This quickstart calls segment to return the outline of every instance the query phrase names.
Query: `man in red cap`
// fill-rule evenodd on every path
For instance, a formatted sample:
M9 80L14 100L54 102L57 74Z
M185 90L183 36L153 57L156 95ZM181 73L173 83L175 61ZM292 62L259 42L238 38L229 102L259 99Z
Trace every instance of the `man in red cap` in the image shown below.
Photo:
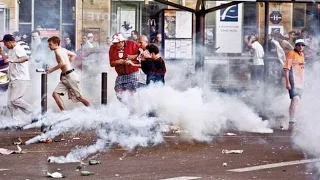
M122 92L127 91L131 92L131 93L135 92L138 87L141 86L140 80L141 76L140 77L139 69L142 65L136 60L138 49L139 51L139 46L134 42L130 40L125 39L122 34L117 33L113 35L112 44L109 50L109 54L110 66L115 68L118 75L116 79L115 85L115 89L118 99L121 100L121 96Z
M31 105L24 100L24 94L30 82L29 66L28 62L29 58L24 48L15 42L15 38L10 34L6 34L0 42L3 42L5 46L9 49L7 56L4 51L0 50L0 53L4 58L5 63L9 63L9 78L10 80L8 90L8 107L11 114L13 120L18 120L18 114L19 109L28 115L32 116L33 109Z

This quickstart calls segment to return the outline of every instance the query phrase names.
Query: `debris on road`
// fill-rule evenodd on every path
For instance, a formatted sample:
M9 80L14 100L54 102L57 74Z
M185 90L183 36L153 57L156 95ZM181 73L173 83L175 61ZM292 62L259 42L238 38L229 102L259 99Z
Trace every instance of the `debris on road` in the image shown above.
M118 159L122 161L125 157L126 157L127 153L123 153L123 156Z
M243 150L229 150L223 149L222 152L222 154L239 154L243 153Z
M18 145L17 146L18 150L17 151L5 149L6 148L0 148L0 154L4 155L15 154L22 154L26 152L23 152L22 148Z
M54 140L54 142L58 142L65 141L65 139L58 139Z
M80 171L78 170L82 169L82 167L83 166L79 165L76 167L76 171Z
M41 143L51 143L53 140L50 138L42 138L38 141Z
M232 133L226 133L227 136L236 136L238 134Z
M15 145L19 145L23 144L23 142L21 138L19 136L18 141L12 143Z
M227 163L223 163L222 166L225 167L227 166Z
M94 173L89 171L81 171L81 176L89 176L94 175Z
M181 128L179 126L175 125L164 125L162 128L162 132L165 133L177 133L177 134L181 133Z
M52 173L48 172L47 171L47 176L53 178L64 178L66 177L61 174L62 173L56 172Z
M101 164L101 161L93 160L89 160L89 165L94 165Z

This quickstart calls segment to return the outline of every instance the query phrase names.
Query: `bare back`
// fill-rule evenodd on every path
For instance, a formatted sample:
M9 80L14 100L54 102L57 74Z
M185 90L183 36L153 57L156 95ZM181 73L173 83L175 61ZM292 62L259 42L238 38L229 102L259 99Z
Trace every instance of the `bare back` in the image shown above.
M69 55L70 55L68 50L64 48L60 47L58 48L54 51L55 53L57 63L60 64L60 63L65 64L60 68L62 72L62 73L66 73L68 71L72 69L71 64L69 57Z

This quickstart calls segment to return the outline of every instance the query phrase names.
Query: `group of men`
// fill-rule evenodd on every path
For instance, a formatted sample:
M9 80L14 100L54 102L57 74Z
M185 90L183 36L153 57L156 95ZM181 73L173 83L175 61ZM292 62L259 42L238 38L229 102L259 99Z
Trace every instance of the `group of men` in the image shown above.
M132 93L136 91L139 87L150 84L152 82L158 82L165 83L165 79L164 79L166 71L165 61L161 57L159 52L159 48L154 44L149 44L148 38L144 35L141 35L138 39L138 43L131 40L126 40L122 34L116 33L112 38L112 44L110 48L109 53L110 66L115 68L118 75L116 79L115 85L115 89L118 99L121 100L121 96L124 91L128 91ZM142 78L140 68L146 76L146 83Z
M3 42L8 49L7 54L0 48L0 54L3 58L5 63L9 63L8 76L10 80L8 88L8 107L11 114L12 119L19 122L19 118L18 113L19 109L29 116L31 121L37 121L37 114L29 103L25 101L24 96L28 87L30 83L29 61L29 57L26 51L16 40L14 36L10 34L6 34L0 42ZM52 95L58 106L61 111L64 111L65 109L61 96L65 93L71 93L75 96L77 100L81 102L86 106L90 106L90 102L82 95L79 84L80 82L78 77L74 70L71 66L71 62L78 56L73 52L68 50L60 46L60 37L54 36L47 40L48 46L50 50L54 52L57 64L56 66L49 68L45 69L45 72L48 74L60 69L61 70L60 81Z
M121 96L124 91L134 93L138 88L153 82L158 82L165 83L165 78L166 69L165 62L160 55L158 47L154 44L149 44L147 37L143 35L139 36L138 43L125 39L122 34L116 33L112 38L112 45L110 46L109 53L110 66L115 68L118 75L115 82L115 89L118 99L121 100ZM5 63L9 63L9 76L10 80L8 90L8 107L14 120L19 109L31 116L31 119L36 118L32 107L22 98L28 86L30 79L28 62L29 58L27 52L21 43L17 43L15 37L10 34L6 34L1 41L9 50L7 54L1 49L0 55L4 57ZM60 82L54 91L52 95L61 111L65 110L63 102L60 96L70 92L75 95L77 100L81 102L86 106L90 106L90 103L82 94L79 87L80 82L78 77L71 66L71 62L78 56L75 53L60 46L60 41L59 37L54 36L48 39L48 45L51 51L54 51L57 63L56 66L46 69L46 73L51 73L57 70L61 70ZM288 90L291 101L289 109L290 120L289 121L289 130L293 130L295 123L295 117L299 101L301 97L304 81L304 67L305 63L303 51L305 44L303 39L297 39L293 50L289 51L286 55L284 66L285 85ZM141 74L142 72L146 74L146 81L143 80Z
M165 83L164 77L166 72L165 61L160 57L159 49L156 45L148 43L148 38L143 35L139 37L138 43L125 39L122 34L115 34L112 38L112 44L109 50L110 66L115 68L118 75L115 84L115 90L118 98L121 100L121 96L122 92L127 91L133 93L140 87L150 84L152 82L158 82ZM9 64L8 76L10 80L8 90L8 106L13 120L18 120L18 110L21 110L30 117L31 122L37 119L37 114L29 103L24 100L24 95L30 83L29 64L29 58L28 50L20 43L15 39L14 35L6 34L0 42L3 42L8 49L7 54L0 48L0 55L4 57L4 62ZM61 69L60 81L52 94L53 97L58 106L61 111L65 110L64 104L61 97L66 93L71 93L75 98L86 106L90 106L91 104L88 99L83 96L80 89L80 83L79 78L72 67L70 63L78 57L74 52L60 46L60 38L56 36L53 36L47 40L49 49L54 52L57 64L55 66L46 68L45 71L48 74ZM145 82L141 75L142 71L147 77Z

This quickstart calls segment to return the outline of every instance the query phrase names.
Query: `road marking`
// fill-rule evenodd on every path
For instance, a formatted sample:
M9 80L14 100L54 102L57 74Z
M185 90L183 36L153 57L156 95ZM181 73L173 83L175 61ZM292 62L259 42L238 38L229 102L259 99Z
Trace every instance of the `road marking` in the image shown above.
M262 165L249 167L236 169L227 170L227 171L236 172L241 172L254 171L258 170L274 168L279 167L294 165L300 164L311 163L319 162L320 160L320 158L316 159L314 159L300 160L292 161L277 163Z
M160 179L163 180L188 180L201 179L201 177L194 177L184 176L180 176L182 177L177 177L165 179Z
M11 169L0 169L0 171L6 171Z

